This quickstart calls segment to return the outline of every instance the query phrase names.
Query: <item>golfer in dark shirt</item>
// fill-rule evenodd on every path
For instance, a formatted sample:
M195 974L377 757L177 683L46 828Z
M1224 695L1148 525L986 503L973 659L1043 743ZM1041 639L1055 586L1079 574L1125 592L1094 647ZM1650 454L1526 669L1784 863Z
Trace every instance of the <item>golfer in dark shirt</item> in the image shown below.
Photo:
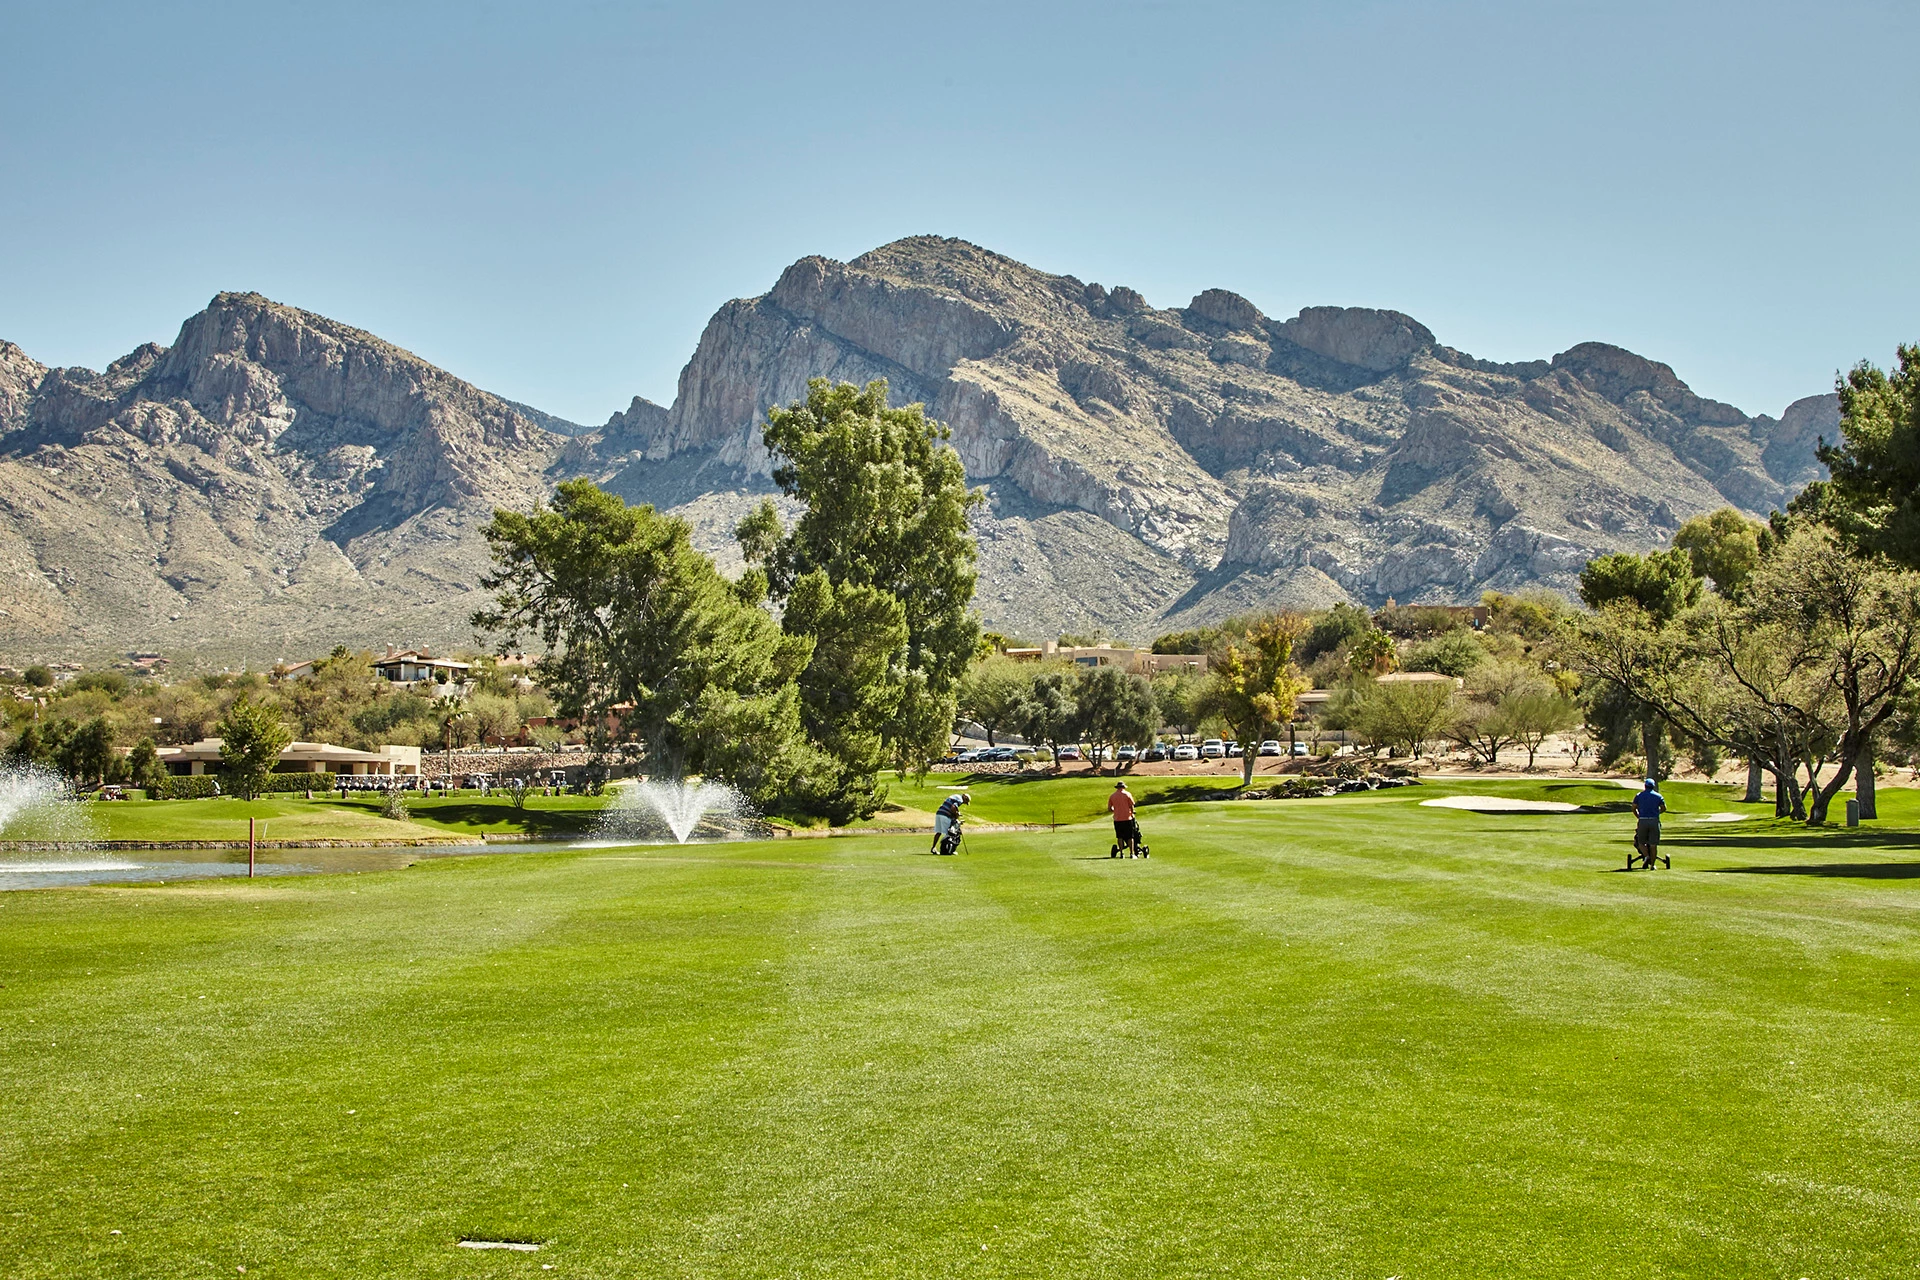
M1637 817L1635 845L1648 860L1647 866L1651 866L1650 850L1657 849L1661 832L1660 819L1667 806L1654 778L1645 778L1641 792L1636 795L1632 805Z

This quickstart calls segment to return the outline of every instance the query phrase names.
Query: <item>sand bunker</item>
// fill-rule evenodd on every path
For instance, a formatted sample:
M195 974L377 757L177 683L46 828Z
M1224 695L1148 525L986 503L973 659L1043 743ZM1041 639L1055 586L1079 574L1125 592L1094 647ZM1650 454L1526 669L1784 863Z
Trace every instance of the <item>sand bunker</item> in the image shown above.
M1495 796L1473 796L1464 795L1422 800L1421 806L1444 808L1486 813L1521 812L1566 813L1579 811L1580 806L1572 803L1532 800Z
M1708 814L1698 817L1696 821L1715 823L1735 822L1745 820L1749 815L1738 812L1727 811Z

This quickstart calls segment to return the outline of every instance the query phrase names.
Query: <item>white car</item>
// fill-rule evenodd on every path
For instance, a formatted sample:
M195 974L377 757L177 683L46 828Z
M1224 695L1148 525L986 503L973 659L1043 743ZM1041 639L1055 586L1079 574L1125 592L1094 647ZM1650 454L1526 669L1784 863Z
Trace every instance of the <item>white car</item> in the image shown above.
M1311 754L1308 744L1300 742L1294 742L1291 754L1296 757L1305 757Z
M1174 761L1193 761L1200 758L1200 750L1192 744L1188 743L1174 746L1172 757Z
M1223 740L1211 739L1203 742L1200 749L1201 758L1213 759L1224 758L1226 754L1225 744Z
M1282 744L1277 740L1265 740L1260 743L1258 754L1263 757L1270 756L1279 756L1284 754Z

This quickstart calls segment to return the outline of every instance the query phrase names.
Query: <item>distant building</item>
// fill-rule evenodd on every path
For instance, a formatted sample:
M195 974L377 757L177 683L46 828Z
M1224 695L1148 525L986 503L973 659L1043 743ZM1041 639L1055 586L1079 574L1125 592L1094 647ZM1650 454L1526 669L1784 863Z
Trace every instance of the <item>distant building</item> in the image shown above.
M1062 660L1085 666L1116 666L1128 671L1148 675L1171 670L1187 670L1204 675L1209 665L1205 654L1160 654L1147 649L1104 644L1093 646L1064 646L1049 640L1040 648L1010 648L1005 651L1007 657L1019 661Z
M1456 689L1464 687L1464 679L1435 672L1395 672L1376 677L1376 682L1381 684L1402 683L1444 683Z
M376 675L393 683L409 684L426 682L441 683L466 681L470 672L470 664L432 656L425 650L396 651L389 646L386 657L374 660L371 667Z
M277 773L336 773L353 775L414 776L420 775L422 747L385 744L376 751L361 751L330 744L295 741L281 752L273 771ZM217 772L221 766L221 737L209 737L187 746L157 748L157 756L170 773L179 776Z

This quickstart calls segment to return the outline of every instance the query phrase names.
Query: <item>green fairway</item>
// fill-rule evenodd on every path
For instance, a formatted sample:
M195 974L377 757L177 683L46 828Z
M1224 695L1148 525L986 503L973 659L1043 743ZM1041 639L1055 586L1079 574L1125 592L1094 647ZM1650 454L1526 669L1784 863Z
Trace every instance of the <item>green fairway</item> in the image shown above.
M10 1277L758 1276L1908 1277L1920 1255L1920 796L1888 790L1873 829L1812 834L1771 820L1708 821L1736 807L1722 789L1672 787L1671 872L1620 873L1631 822L1623 813L1482 815L1418 805L1453 789L1618 804L1625 789L1547 782L1435 785L1328 800L1155 805L1142 809L1153 858L1110 861L1105 824L969 837L969 854L937 860L911 835L444 859L366 875L0 894L0 1270ZM976 788L975 818L1030 822L1035 807L1093 813L1111 780ZM539 1253L469 1252L461 1237L543 1241Z

